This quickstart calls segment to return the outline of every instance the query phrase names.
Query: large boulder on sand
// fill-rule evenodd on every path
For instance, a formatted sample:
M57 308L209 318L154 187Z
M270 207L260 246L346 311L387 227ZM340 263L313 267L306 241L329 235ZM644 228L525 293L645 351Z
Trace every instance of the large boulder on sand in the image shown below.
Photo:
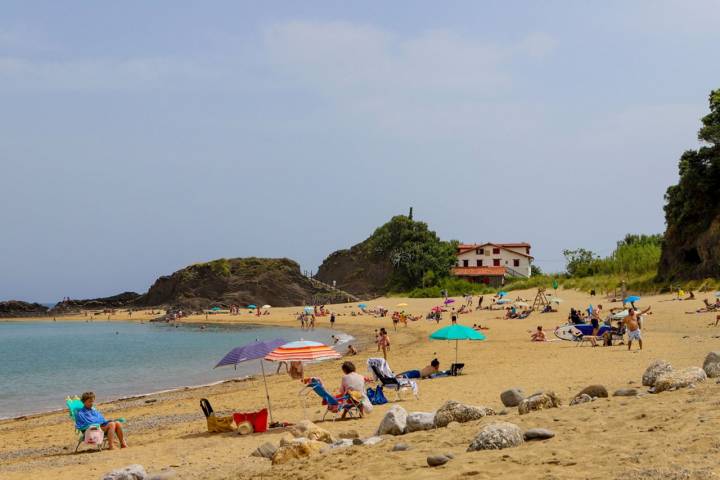
M720 377L720 351L718 352L710 352L706 357L703 364L703 369L708 377L711 378Z
M606 388L602 385L590 385L579 392L576 396L577 397L581 395L585 394L591 397L600 398L608 398L608 392Z
M394 405L384 416L377 430L377 435L389 434L390 435L401 435L405 432L407 424L407 411L402 407L398 405Z
M138 464L134 464L123 468L112 471L103 475L102 480L145 480L148 476L143 466Z
M505 391L500 394L501 401L505 407L516 407L521 403L524 398L524 393L521 389L517 388L513 388Z
M297 438L298 437L306 438L310 440L320 441L329 444L334 442L332 435L326 430L319 427L309 420L303 420L289 428L290 433Z
M506 422L495 422L487 425L483 427L469 446L467 451L490 450L502 449L521 445L524 441L522 430L517 425Z
M272 463L273 465L286 463L293 460L307 457L320 452L324 449L329 447L326 443L313 440L301 439L299 437L298 441L293 442L277 449L272 458Z
M419 412L412 412L407 416L406 425L406 433L409 433L417 431L428 430L435 428L435 413Z
M665 391L688 387L688 386L705 381L707 376L704 370L698 367L689 367L682 370L669 372L657 378L654 384L654 392L659 393Z
M445 427L451 422L463 423L480 419L486 416L495 414L494 410L488 407L466 405L453 400L448 400L435 412L435 427Z
M656 381L660 376L665 374L671 372L673 369L670 363L664 360L655 360L648 366L642 377L642 385L650 387L654 386Z
M556 408L561 405L561 401L553 391L537 393L523 400L518 407L518 411L520 415L526 414L532 411L540 410L550 408Z

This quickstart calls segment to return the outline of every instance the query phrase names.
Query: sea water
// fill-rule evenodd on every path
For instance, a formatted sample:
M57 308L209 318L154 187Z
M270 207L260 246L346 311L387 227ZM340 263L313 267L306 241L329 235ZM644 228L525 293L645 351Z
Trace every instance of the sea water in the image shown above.
M329 345L333 331L322 329L312 331L254 325L233 326L144 323L95 320L90 322L0 322L0 418L64 408L64 398L93 390L100 401L185 386L200 385L259 372L259 361L240 363L236 370L232 367L213 368L222 357L233 348L255 341L279 338L289 341L302 339L320 341Z

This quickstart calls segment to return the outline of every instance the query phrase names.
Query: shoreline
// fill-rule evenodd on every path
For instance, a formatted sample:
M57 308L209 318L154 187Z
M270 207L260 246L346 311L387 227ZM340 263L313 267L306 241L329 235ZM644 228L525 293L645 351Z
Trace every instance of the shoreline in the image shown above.
M235 326L242 326L266 328L294 328L288 324L287 318L280 318L276 315L273 320L268 316L258 317L254 315L218 315L209 315L207 322L202 315L192 315L173 322L150 322L140 314L133 318L123 318L97 319L88 323L112 323L116 322L131 323L151 323L163 326L170 326L174 323L178 325L189 326L209 325L230 327ZM252 372L238 378L227 379L192 385L179 385L155 391L123 394L103 401L97 405L106 406L128 401L192 390L206 389L225 384L245 382L257 378L260 374L259 368L252 368ZM360 352L365 348L372 337L357 326L344 325L342 329L332 329L322 325L314 329L329 333L334 331L336 336L349 336L350 340L330 346L335 347L345 347L349 344L353 344ZM23 420L41 418L66 411L66 408L55 408L23 414L6 416L0 416L0 425ZM32 322L51 323L57 323L52 318L42 317L15 317L0 319L0 323L28 323ZM82 315L70 315L57 318L57 322L84 322L89 318ZM265 374L269 378L279 375L273 371ZM300 332L305 331L295 327Z

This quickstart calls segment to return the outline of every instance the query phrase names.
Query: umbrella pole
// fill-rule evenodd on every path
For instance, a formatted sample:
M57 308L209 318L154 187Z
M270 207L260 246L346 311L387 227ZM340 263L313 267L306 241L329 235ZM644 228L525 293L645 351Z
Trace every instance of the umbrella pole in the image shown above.
M458 361L458 340L456 340L456 355L455 362L457 365Z
M269 393L264 369L264 365L262 359L260 359L260 362L261 368L264 384L265 389L269 415L271 425L273 422L272 411Z

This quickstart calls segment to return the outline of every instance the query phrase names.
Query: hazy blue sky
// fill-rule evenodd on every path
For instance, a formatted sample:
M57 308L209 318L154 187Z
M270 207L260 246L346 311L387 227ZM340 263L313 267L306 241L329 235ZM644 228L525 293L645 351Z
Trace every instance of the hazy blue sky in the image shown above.
M538 263L546 270L562 270L562 249L584 246L605 255L626 232L651 233L663 231L663 191L677 179L677 159L684 149L697 147L696 133L711 89L720 87L720 1L514 2L335 2L3 1L0 18L0 297L43 301L114 294L124 290L145 291L155 278L193 262L232 256L287 256L314 270L326 254L366 238L377 225L414 205L417 218L428 222L443 238L467 241L530 241Z

